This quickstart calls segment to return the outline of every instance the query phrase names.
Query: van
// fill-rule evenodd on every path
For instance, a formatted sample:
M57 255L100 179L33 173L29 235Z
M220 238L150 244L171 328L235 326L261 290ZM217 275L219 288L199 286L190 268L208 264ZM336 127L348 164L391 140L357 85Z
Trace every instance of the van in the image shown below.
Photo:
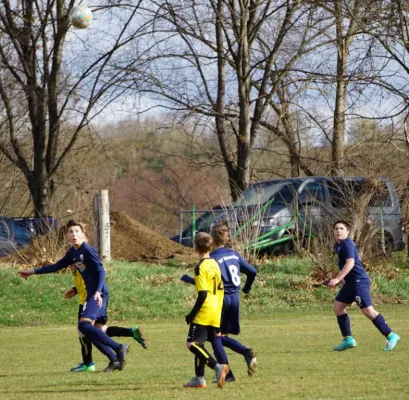
M327 227L336 219L343 215L342 213L353 199L362 195L365 191L365 184L370 181L364 177L327 177L312 176L284 179L278 179L263 181L251 184L234 204L233 208L226 210L213 219L212 226L225 219L236 233L246 225L250 225L257 230L258 241L255 245L260 250L270 249L280 244L294 243L295 237L317 234L325 223ZM382 178L370 193L368 212L368 219L379 231L384 230L383 243L388 251L401 251L405 247L399 201L393 184L388 178Z

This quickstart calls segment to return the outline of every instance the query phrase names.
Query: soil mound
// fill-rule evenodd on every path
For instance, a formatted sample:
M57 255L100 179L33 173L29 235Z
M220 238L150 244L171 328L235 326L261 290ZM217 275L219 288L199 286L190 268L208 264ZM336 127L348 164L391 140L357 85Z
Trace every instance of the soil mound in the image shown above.
M111 218L111 254L113 259L121 260L151 262L155 263L173 260L184 263L193 263L197 262L195 253L193 249L178 244L145 226L123 213L115 211L111 211L110 220Z

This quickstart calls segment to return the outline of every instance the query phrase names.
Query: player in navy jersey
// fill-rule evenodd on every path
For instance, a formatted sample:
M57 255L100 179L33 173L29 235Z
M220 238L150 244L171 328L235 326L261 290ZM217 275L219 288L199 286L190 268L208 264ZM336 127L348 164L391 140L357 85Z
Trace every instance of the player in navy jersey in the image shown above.
M223 305L221 321L222 345L244 356L247 365L249 377L253 376L256 371L256 355L254 350L245 346L238 341L228 336L230 334L238 335L240 331L239 307L240 301L241 273L244 273L247 277L246 282L242 290L245 294L249 294L257 273L254 267L247 262L242 256L233 250L225 247L224 246L230 242L230 236L228 227L223 223L215 226L212 230L211 234L215 248L209 255L218 262L221 273L225 289L225 295ZM231 370L226 377L226 382L236 381ZM188 283L193 283L193 279L186 275L183 275L182 280ZM214 348L216 359L218 359L218 349Z
M348 237L349 233L349 226L347 222L342 220L337 220L333 225L336 244L335 242L334 249L338 257L338 264L340 271L335 278L328 282L328 287L334 287L344 279L344 283L336 298L333 308L336 315L343 339L340 345L334 348L335 351L341 351L356 347L356 342L352 335L349 316L346 311L346 307L355 301L365 316L369 318L380 332L386 337L386 345L383 351L390 351L394 349L399 342L400 338L389 326L382 315L376 311L372 305L372 301L370 291L370 278L362 266L355 243Z
M114 326L109 327L106 325L108 321L108 315L100 316L95 322L94 326L106 332L109 337L131 337L139 343L144 349L148 348L149 343L143 330L140 326L136 326L129 328ZM74 286L64 294L64 298L70 299L77 295L79 300L78 321L80 321L82 314L84 305L87 297L87 293L83 279L80 273L74 265L72 265L68 268L73 272ZM95 366L92 355L92 342L88 339L80 332L78 332L79 339L81 347L82 358L82 362L70 369L73 372L82 372L95 371Z
M222 340L223 346L229 348L235 352L244 356L247 366L249 376L252 377L256 371L256 355L254 350L245 346L238 341L228 336L229 334L238 335L240 332L240 312L239 308L240 302L241 274L245 274L247 278L242 290L247 296L250 292L257 273L256 269L250 264L237 252L229 248L225 247L231 240L228 226L224 224L219 224L212 228L211 234L215 248L209 255L217 261L220 268L225 290L225 294L222 312L221 326ZM235 381L234 376L232 373L226 377L226 381Z
M61 260L54 264L38 268L22 271L18 274L25 279L35 274L42 274L53 273L74 264L82 276L84 281L87 292L87 296L78 326L78 330L87 338L110 360L109 365L102 371L107 372L111 372L115 370L121 370L125 367L126 356L129 350L127 345L117 343L104 332L94 326L96 320L106 315L106 311L109 295L108 287L105 281L105 271L97 253L95 249L86 242L83 229L81 225L72 220L67 223L68 230L67 236L72 246Z

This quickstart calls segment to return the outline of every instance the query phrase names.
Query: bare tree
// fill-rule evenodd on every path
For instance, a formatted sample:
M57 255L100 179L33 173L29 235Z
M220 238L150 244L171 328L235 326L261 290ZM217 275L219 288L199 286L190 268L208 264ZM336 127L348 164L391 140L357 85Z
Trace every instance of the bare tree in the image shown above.
M300 58L314 48L315 38L329 27L329 22L314 19L314 6L299 0L263 1L212 0L197 2L191 0L179 1L168 1L154 2L150 11L155 21L156 56L160 63L151 69L152 85L147 91L160 105L173 111L186 118L194 118L205 120L209 127L207 131L215 131L229 181L232 198L236 199L249 183L251 178L251 155L257 143L261 125L269 123L266 113L274 102L280 101L277 93L283 81Z
M73 147L85 126L128 90L127 85L123 84L128 73L126 68L114 71L111 65L115 57L137 56L124 51L127 44L141 36L143 29L136 19L140 4L123 1L101 1L93 9L97 21L85 31L75 32L70 25L69 14L75 4L74 0L21 0L17 1L3 0L0 9L0 151L23 173L29 189L36 215L49 215L49 201L53 194L53 177L64 159Z

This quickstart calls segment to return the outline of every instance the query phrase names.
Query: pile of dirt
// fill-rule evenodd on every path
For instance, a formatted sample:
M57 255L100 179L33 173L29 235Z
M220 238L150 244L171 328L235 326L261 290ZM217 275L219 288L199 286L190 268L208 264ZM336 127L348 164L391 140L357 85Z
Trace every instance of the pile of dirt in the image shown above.
M158 263L173 260L184 263L191 264L197 262L196 256L193 249L178 244L143 225L134 219L121 212L111 211L110 220L111 218L111 255L113 259L132 261L130 262L138 261Z
M132 262L161 263L165 263L173 260L179 263L186 264L193 264L197 262L196 256L193 249L178 244L143 225L139 222L131 218L124 213L112 211L110 216L111 228L111 255L114 260L124 260ZM63 257L68 248L65 236L65 231L61 231L53 234L36 238L31 245L25 247L20 249L6 257L1 258L0 263L11 263L27 268L37 267L53 263ZM90 236L90 242L92 245L92 239Z

